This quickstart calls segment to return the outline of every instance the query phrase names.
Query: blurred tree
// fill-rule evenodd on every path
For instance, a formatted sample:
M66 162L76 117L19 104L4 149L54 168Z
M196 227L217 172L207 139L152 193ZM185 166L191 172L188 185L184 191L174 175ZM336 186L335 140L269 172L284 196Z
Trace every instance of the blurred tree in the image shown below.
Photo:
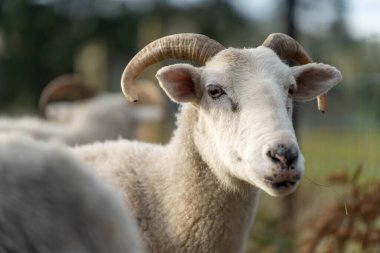
M127 38L136 38L137 15L126 10L119 16L104 17L97 15L73 16L61 11L57 11L53 5L40 4L26 0L3 0L1 4L0 27L2 31L4 43L3 53L0 57L0 106L3 107L15 100L28 105L34 108L38 97L45 84L55 76L68 72L73 72L73 65L76 52L87 42L94 39L101 38L106 42L108 47L126 56L126 52L134 50L134 41ZM30 96L31 101L22 101ZM57 2L58 7L63 3Z

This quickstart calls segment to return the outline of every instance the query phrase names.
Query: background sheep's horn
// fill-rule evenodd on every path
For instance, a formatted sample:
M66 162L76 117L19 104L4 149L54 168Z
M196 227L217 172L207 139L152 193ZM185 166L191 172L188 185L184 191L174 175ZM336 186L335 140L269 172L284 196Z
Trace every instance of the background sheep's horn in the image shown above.
M306 64L312 62L312 60L303 47L295 40L289 36L285 34L279 33L274 33L269 35L262 45L266 47L270 48L282 59L287 60L291 60L300 65ZM317 97L318 103L318 109L323 113L327 108L327 93Z
M127 99L132 102L135 102L139 99L134 85L135 80L144 69L153 64L166 59L174 59L189 60L201 65L203 65L213 56L225 48L222 45L216 41L204 35L185 33L183 34L179 34L163 37L152 42L146 46L134 56L124 70L121 81L122 90Z
M87 85L85 85L81 79L77 75L65 74L67 75L62 75L52 80L44 89L41 94L39 101L38 109L40 116L46 118L46 106L50 103L56 101L67 101L87 99L92 97L96 95L96 92Z

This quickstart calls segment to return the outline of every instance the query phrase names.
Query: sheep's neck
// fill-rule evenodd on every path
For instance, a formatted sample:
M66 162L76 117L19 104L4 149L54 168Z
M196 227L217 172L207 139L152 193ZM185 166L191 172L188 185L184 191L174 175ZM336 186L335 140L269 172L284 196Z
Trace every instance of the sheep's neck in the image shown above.
M248 187L244 190L244 194L232 191L223 186L213 173L211 168L203 161L194 143L194 126L196 109L189 106L182 109L179 119L180 123L171 143L168 147L174 149L170 153L174 155L170 161L177 161L178 164L171 164L172 172L172 177L167 178L170 185L165 186L172 188L173 195L167 197L170 212L168 217L178 217L175 219L168 219L168 229L169 233L172 231L178 239L179 247L183 247L183 249L191 249L195 252L241 252L246 238L248 228L252 218L258 195L258 190L253 187Z

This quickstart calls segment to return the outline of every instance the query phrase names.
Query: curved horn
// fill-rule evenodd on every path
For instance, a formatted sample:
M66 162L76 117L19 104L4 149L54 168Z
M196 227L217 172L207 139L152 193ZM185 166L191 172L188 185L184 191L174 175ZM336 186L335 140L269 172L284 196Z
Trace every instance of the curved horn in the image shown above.
M70 100L76 100L87 99L92 97L96 95L96 92L88 86L84 84L82 80L78 76L69 74L65 74L58 77L54 79L49 83L47 85L42 92L39 101L38 109L40 116L46 118L46 106L50 103L55 101Z
M285 34L279 33L274 33L269 35L262 45L271 49L276 52L277 55L282 59L289 59L294 61L300 65L311 63L312 61L311 57L307 53L305 49L295 40L289 36ZM318 110L324 113L327 107L327 93L317 96L318 106Z
M166 59L174 59L189 60L201 65L203 65L213 56L226 48L216 41L204 35L187 33L177 34L164 37L151 42L135 55L123 71L121 82L122 90L127 99L132 102L136 102L138 100L138 96L134 86L134 81L144 69L153 64Z

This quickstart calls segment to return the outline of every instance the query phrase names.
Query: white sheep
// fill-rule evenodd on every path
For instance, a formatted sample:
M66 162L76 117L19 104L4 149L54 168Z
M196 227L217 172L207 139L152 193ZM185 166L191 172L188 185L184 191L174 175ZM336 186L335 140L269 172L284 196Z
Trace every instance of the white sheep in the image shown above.
M130 215L121 197L114 188L99 179L69 151L57 146L36 141L21 135L0 136L0 252L26 253L25 252L54 253L143 253L143 247L141 238L134 220Z
M159 94L147 84L144 85L145 97L149 98L153 98L154 102L147 103L140 105L128 104L121 94L111 93L105 93L95 96L95 92L91 91L87 86L81 85L80 80L73 76L65 75L53 80L41 96L40 107L40 113L48 118L48 120L41 119L36 117L24 117L16 118L4 117L0 118L0 132L22 132L27 133L37 139L47 140L72 145L90 143L90 142L114 139L121 137L129 139L133 138L136 134L136 130L139 124L146 122L156 122L162 119L163 115L163 101ZM47 105L57 100L68 99L82 99L79 101L72 101L57 105Z
M198 67L187 64L179 64L163 67L156 75L161 87L174 102L180 103L182 107L177 117L177 128L170 142L164 146L124 140L75 147L76 154L102 177L119 187L138 222L144 241L151 252L242 252L247 234L254 212L260 189L274 196L284 196L294 191L303 174L304 159L299 149L291 120L293 101L307 101L327 92L341 80L341 73L329 64L313 63L304 50L296 41L283 34L274 34L268 37L261 47L243 49L225 48L217 42L201 35L191 34L179 34L158 39L145 47L133 58L124 71L122 79L123 92L130 101L137 101L137 94L133 82L147 66L167 58L190 60L202 66ZM287 59L303 65L290 67L282 61Z

